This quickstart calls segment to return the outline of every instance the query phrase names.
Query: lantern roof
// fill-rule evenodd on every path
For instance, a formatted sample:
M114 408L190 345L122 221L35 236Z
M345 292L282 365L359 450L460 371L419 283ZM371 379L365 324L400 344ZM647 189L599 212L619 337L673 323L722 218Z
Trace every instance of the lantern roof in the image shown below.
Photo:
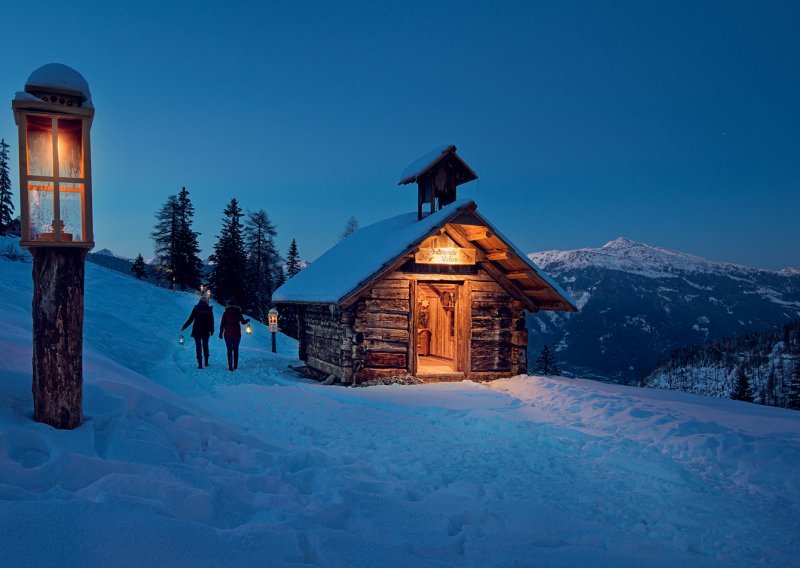
M50 63L40 67L31 73L25 85L25 92L34 96L42 92L62 94L80 97L82 107L92 107L91 95L88 83L78 71L66 65L58 63ZM24 100L24 99L19 92L16 98Z

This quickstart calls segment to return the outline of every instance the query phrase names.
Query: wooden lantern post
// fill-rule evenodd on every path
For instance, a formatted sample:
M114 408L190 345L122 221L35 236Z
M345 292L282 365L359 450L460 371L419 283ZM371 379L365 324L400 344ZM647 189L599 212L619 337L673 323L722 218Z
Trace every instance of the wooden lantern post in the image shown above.
M72 429L82 424L82 358L84 303L84 262L86 253L93 248L90 131L94 113L88 85L80 73L62 64L48 64L33 72L26 83L24 92L18 92L11 103L19 133L19 146L21 245L29 250L33 258L33 379L34 419L62 429Z
M271 335L271 348L273 353L277 353L276 344L276 335L278 328L278 310L275 308L271 308L268 313L268 320L269 328Z

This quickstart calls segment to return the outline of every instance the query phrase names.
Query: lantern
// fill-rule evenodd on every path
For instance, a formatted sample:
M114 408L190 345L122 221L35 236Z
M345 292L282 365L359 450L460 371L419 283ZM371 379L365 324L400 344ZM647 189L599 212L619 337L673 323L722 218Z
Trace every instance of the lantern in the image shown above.
M278 329L278 317L279 315L277 309L273 308L268 311L268 319L269 329L271 333L276 333Z
M250 335L252 333L252 329L249 323L248 323L245 328L246 334Z
M178 340L179 345L184 345L185 341L184 336L183 334L180 334Z
M91 159L90 152L90 128L95 114L88 85L80 73L64 65L52 63L35 70L27 80L24 92L17 92L12 104L19 135L21 245L30 249L38 247L75 247L89 250L93 248Z

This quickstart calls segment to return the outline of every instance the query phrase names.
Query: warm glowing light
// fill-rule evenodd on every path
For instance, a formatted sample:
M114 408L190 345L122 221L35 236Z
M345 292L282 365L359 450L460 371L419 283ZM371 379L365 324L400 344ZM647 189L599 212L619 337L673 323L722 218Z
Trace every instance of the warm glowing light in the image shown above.
M251 324L247 324L246 328L245 329L247 335L248 333L248 335L252 333L252 329L250 325Z
M278 328L278 309L273 308L268 311L268 322L271 333L276 333Z
M476 249L449 247L435 247L433 248L421 248L415 255L415 262L422 264L461 265L474 265L476 262Z

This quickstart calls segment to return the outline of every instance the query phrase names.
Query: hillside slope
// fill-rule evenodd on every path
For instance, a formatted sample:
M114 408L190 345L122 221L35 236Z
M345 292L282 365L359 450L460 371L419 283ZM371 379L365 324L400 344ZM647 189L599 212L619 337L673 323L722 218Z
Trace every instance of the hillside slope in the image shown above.
M544 313L529 317L531 361L545 343L555 348L562 370L575 375L625 382L637 382L645 377L674 349L703 342L761 330L773 329L800 316L800 274L789 270L776 272L709 260L620 238L598 248L532 253L529 257L566 288L579 305L581 311L576 314Z
M238 566L306 564L328 566L576 566L717 566L794 563L800 554L795 521L800 513L800 413L679 393L555 378L518 377L485 385L469 383L359 389L323 386L286 373L297 345L281 336L278 355L268 352L268 334L260 324L244 342L240 371L224 371L220 341L213 339L211 369L196 370L191 348L178 346L177 333L196 298L148 285L91 264L86 267L85 424L73 431L58 431L31 421L30 364L30 263L0 261L0 468L0 558L8 566Z
M774 331L764 331L683 348L675 351L650 375L645 379L644 384L651 387L685 391L708 396L731 398L740 374L746 378L756 403L780 407L800 406L800 320L795 320Z

